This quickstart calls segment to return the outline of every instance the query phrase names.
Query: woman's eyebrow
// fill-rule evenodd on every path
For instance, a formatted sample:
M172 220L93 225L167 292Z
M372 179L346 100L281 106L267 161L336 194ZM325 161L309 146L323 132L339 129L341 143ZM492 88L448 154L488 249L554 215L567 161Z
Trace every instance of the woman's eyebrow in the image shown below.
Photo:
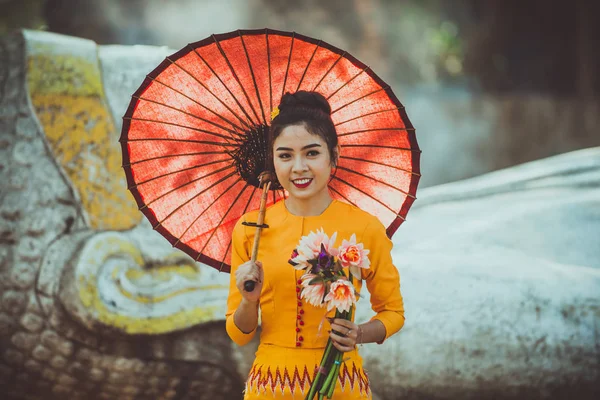
M323 147L318 143L315 143L311 144L305 146L300 150L303 150L316 147ZM279 147L275 150L280 151L293 151L293 149L291 148L283 147Z

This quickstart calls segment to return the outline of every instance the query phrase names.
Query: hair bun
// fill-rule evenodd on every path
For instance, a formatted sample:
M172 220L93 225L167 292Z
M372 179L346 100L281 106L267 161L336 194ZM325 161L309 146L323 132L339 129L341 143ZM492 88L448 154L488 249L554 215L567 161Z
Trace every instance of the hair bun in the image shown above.
M294 93L285 93L281 100L279 107L281 111L294 108L300 108L317 109L329 116L331 113L331 107L325 97L319 93L315 92L302 91L298 91Z

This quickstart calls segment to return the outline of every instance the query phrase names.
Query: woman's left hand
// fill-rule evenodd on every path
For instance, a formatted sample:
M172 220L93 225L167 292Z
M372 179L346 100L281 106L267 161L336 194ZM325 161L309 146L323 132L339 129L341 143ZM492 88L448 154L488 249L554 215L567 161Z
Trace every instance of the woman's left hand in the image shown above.
M358 325L350 321L344 319L336 318L331 321L331 329L330 336L333 342L333 345L339 350L343 352L348 352L354 350L356 345L359 331ZM337 331L340 334L336 334Z

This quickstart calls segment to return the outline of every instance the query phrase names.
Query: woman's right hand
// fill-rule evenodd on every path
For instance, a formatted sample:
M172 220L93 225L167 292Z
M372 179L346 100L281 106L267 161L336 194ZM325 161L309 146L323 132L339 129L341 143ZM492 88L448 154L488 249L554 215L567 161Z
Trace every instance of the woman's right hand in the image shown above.
M262 263L260 261L256 261L256 263L252 263L252 261L247 261L239 266L236 271L236 286L246 301L254 303L258 302L259 300L262 289L264 275ZM256 283L253 291L249 292L244 289L244 283L247 281L252 281Z

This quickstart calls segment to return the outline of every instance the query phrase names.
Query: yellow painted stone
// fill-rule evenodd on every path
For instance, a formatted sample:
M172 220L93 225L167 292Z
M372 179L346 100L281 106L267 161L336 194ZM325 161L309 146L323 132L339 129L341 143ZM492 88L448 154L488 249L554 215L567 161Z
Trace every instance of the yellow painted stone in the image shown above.
M34 46L35 51L28 56L27 81L31 100L55 158L65 171L78 193L92 229L123 230L131 229L139 223L142 216L126 187L124 174L121 168L121 151L115 125L105 100L100 71L97 65L81 57L54 53L49 45Z

